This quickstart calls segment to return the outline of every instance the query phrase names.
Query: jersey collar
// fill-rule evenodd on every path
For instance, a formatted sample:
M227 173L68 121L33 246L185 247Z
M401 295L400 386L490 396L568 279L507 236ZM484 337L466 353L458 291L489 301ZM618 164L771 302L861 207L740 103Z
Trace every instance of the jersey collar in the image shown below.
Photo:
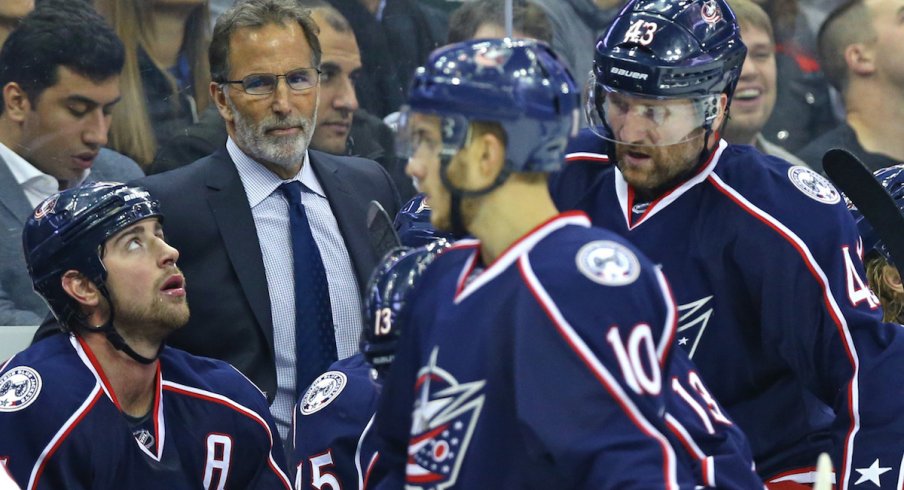
M692 177L655 199L637 219L633 217L632 208L635 204L635 191L625 180L619 169L615 168L615 190L628 229L632 230L676 200L693 187L705 181L712 172L720 159L721 155L728 144L724 139L720 139L717 147L708 160Z
M473 248L473 252L465 264L456 284L455 305L460 303L478 289L491 281L505 270L520 257L531 250L536 244L558 229L570 225L576 225L588 228L591 224L589 217L582 211L569 211L557 215L539 225L513 243L488 266L469 282L468 278L472 275L479 262L480 252L480 240L459 240L453 248Z

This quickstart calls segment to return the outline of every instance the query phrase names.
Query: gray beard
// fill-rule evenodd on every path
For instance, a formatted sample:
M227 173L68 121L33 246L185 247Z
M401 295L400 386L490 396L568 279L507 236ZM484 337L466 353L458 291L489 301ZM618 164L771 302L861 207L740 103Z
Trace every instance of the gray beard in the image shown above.
M317 115L316 105L312 118L308 119L301 116L289 117L279 117L271 114L257 125L245 118L237 109L229 97L225 99L232 110L234 119L236 144L247 152L249 156L256 160L272 164L280 168L296 172L304 160L304 156L314 132ZM265 131L271 127L287 124L293 126L301 126L303 130L300 135L282 136L268 136Z

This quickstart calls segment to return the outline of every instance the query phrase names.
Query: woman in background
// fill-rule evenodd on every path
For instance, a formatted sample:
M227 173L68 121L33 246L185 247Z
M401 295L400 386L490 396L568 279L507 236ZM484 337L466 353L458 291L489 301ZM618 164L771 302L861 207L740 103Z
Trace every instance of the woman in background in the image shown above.
M197 121L198 115L208 104L209 69L207 59L207 49L209 41L209 9L207 0L95 0L96 9L108 20L126 46L125 64L122 75L122 100L114 110L114 123L111 129L109 146L131 157L145 167L152 162L158 147L178 132Z

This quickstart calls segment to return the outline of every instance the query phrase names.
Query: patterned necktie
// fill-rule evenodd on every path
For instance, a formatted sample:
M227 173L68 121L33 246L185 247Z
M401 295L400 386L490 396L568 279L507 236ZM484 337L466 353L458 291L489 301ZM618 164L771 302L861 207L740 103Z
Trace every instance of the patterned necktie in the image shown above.
M319 250L312 234L305 210L301 200L302 184L296 180L282 184L280 188L289 203L290 228L292 240L295 287L295 297L296 379L296 394L302 394L315 378L326 371L333 362L337 360L337 353L327 278Z

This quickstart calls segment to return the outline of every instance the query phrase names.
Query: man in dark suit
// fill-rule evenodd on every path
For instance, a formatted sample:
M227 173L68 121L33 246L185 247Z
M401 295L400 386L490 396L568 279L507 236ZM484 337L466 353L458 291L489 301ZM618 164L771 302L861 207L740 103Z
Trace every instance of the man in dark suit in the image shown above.
M26 17L0 50L0 234L0 325L37 325L48 312L45 302L33 290L22 250L22 229L37 204L58 191L91 180L131 180L144 175L137 163L104 147L111 122L110 109L120 98L119 84L124 55L122 44L115 34L88 5L75 4L41 8Z
M227 360L245 374L273 400L271 408L283 438L289 427L295 396L295 305L292 237L289 205L281 187L287 182L301 181L301 199L326 273L338 358L354 354L361 327L360 292L380 257L370 248L365 221L369 201L378 200L391 215L399 210L398 196L387 172L373 161L309 151L319 96L320 47L310 15L293 0L253 0L240 3L219 17L210 46L211 94L230 134L225 147L185 167L148 177L137 182L157 196L167 217L164 227L168 241L181 251L180 264L186 276L192 314L187 326L171 338L170 344L196 354Z

